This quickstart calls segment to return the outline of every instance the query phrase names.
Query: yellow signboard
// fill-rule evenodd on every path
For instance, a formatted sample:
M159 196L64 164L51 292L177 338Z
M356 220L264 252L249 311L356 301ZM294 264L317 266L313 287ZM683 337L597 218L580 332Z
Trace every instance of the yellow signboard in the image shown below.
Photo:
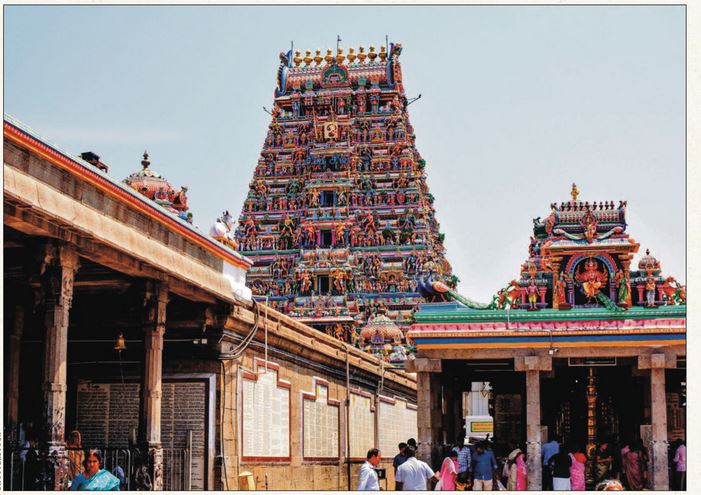
M471 433L493 433L493 422L471 422Z

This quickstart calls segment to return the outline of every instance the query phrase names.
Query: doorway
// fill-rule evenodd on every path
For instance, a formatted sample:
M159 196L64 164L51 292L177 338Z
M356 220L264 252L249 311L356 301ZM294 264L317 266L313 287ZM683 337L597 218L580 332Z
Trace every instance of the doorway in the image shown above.
M573 364L578 362L565 359L554 361L553 379L544 379L542 383L541 399L542 403L542 424L547 426L548 436L553 436L566 445L579 448L585 447L592 436L596 442L608 439L616 441L640 439L640 426L647 423L645 416L645 376L635 376L632 363L618 362L614 359L606 362L615 364L592 366ZM589 402L595 405L595 417L589 418Z

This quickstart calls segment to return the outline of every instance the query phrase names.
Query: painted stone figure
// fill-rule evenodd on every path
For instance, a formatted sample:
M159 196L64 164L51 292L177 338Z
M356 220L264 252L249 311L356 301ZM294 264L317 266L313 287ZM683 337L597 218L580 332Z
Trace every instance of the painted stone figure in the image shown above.
M599 294L603 286L605 285L607 277L605 268L599 270L597 262L592 258L588 258L585 263L585 270L581 271L581 266L575 278L581 283L584 293L588 299L589 302Z

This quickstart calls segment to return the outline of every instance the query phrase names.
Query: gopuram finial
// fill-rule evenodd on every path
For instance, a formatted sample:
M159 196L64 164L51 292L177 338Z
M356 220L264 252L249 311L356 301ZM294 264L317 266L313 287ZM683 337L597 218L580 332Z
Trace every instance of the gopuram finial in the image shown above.
M576 185L576 183L572 183L572 187L571 191L572 199L573 201L577 201L578 195L579 195L579 191Z
M143 159L141 162L142 165L144 169L148 168L149 164L150 166L150 162L148 159L149 156L147 150L145 150L143 154Z

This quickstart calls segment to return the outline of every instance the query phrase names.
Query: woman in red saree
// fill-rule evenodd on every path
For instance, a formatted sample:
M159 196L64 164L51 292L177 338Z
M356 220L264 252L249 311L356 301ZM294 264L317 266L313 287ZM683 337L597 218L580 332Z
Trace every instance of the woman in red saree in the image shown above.
M638 491L644 489L647 481L647 465L648 461L646 452L642 442L639 440L632 445L630 449L623 458L623 465L625 470L626 476L630 490Z

